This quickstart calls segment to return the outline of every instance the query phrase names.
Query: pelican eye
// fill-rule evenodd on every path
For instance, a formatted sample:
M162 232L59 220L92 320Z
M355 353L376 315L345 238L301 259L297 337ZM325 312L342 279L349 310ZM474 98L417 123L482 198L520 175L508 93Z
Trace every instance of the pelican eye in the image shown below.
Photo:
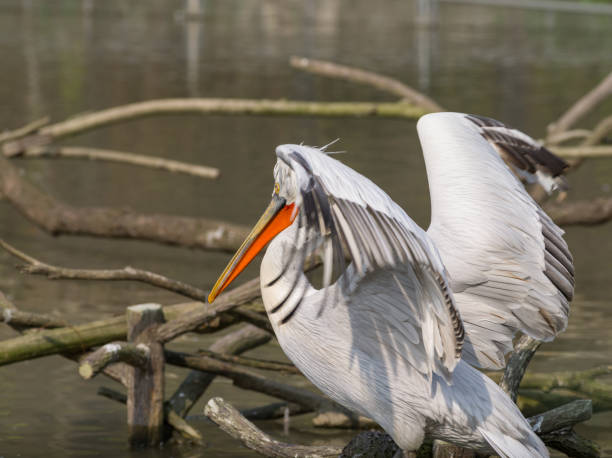
M274 192L275 194L279 194L280 190L280 186L278 182L277 181L274 185Z

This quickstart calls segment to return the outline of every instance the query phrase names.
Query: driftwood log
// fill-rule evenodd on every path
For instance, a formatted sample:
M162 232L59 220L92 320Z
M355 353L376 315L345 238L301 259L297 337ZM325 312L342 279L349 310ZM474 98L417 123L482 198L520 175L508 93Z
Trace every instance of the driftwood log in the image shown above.
M285 458L296 458L337 457L341 452L341 448L328 446L305 446L283 443L272 439L248 420L237 410L221 398L213 398L206 404L205 414L223 430L231 436L242 441L248 447L265 456Z

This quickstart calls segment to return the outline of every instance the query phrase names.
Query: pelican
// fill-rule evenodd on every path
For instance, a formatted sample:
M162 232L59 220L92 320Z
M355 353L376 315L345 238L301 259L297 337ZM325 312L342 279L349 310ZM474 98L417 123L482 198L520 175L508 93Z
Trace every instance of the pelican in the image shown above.
M211 290L209 302L228 286L261 249L269 243L261 264L260 281L263 302L281 348L305 376L332 399L351 410L374 419L408 456L417 450L426 436L473 448L474 443L489 444L477 451L508 457L548 457L547 449L507 395L477 368L502 369L516 333L520 332L547 342L565 329L574 285L573 260L560 230L528 194L521 181L538 182L549 191L566 186L561 175L567 164L525 134L490 118L459 113L427 114L418 121L417 128L426 163L431 199L431 224L425 232L380 187L318 148L287 143L276 148L275 182L270 205ZM305 260L315 256L322 260L322 281L317 288L304 271Z

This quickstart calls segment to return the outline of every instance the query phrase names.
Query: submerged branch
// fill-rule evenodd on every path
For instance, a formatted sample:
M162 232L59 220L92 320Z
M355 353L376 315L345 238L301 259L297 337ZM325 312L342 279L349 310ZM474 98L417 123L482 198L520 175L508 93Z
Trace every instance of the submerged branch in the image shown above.
M372 72L331 62L294 56L290 58L290 65L295 68L312 73L329 77L337 78L360 83L367 84L397 96L422 108L430 112L444 111L445 110L432 99L398 80Z
M231 436L243 442L247 447L256 451L266 456L276 457L297 458L301 457L305 458L326 457L337 456L342 452L341 448L329 446L306 446L283 443L272 439L243 416L232 406L221 398L212 398L205 407L205 414L224 431Z
M174 160L156 157L152 157L133 153L93 148L64 146L62 147L47 147L30 149L14 154L27 158L59 158L82 159L107 161L127 164L163 170L171 172L187 174L203 178L216 179L220 174L219 169L195 164L191 164Z

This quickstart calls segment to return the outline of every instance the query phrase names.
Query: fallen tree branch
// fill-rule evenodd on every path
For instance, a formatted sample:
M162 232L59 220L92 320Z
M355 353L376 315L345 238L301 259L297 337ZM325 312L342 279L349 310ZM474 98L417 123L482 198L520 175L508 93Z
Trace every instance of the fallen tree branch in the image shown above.
M330 404L330 400L316 393L269 379L230 363L224 362L211 358L166 350L165 355L168 364L195 369L223 376L232 380L235 385L241 388L259 392L290 402L298 404L313 411Z
M297 69L324 76L343 79L348 81L366 84L400 97L404 100L412 103L430 112L446 111L432 99L416 90L395 79L372 72L331 62L302 57L292 56L290 59L290 65Z
M198 288L180 281L171 279L156 273L127 266L121 269L79 269L67 268L48 264L22 252L0 238L0 247L16 257L29 264L18 267L23 273L44 275L51 279L67 279L117 281L137 281L168 290L199 301L207 301L207 293Z
M164 343L169 341L185 333L190 332L204 324L211 322L218 316L256 299L260 296L260 285L259 278L255 278L225 293L217 299L214 305L209 304L203 308L183 315L160 326L157 330L157 341Z
M147 156L133 153L94 148L80 147L64 146L62 147L52 147L34 148L15 153L12 157L17 156L27 158L63 158L78 159L99 160L134 165L163 170L175 173L181 173L208 179L217 179L220 173L219 169L195 164L191 164L169 159Z
M125 342L113 342L104 345L98 349L81 359L78 371L80 376L85 379L91 379L103 370L110 364L122 362L132 366L144 369L148 362L149 354L149 350L147 346L142 344L137 345Z
M8 300L0 290L0 321L11 326L19 331L22 331L31 328L46 328L51 329L61 327L69 326L69 323L61 319L49 315L32 313L20 311L11 303Z
M612 73L610 73L596 86L572 105L556 122L552 123L548 126L548 135L551 136L567 130L612 93Z
M3 144L3 154L9 156L15 155L33 146L40 147L62 138L85 132L92 129L127 120L151 116L186 114L209 115L215 114L238 115L313 116L336 117L363 117L368 116L417 119L429 111L408 102L384 103L358 102L321 102L274 100L225 99L189 98L187 99L163 99L140 102L111 108L74 117L59 123L49 125L41 129L33 136L10 141Z
M280 442L273 440L240 414L235 408L221 398L214 398L209 401L204 410L205 414L223 430L231 436L243 442L247 447L256 451L266 456L291 458L306 457L313 458L317 457L338 456L341 452L341 448L329 446L306 446L289 444Z
M600 197L589 201L580 201L557 203L550 203L544 206L545 211L559 226L578 225L595 225L604 223L612 219L612 198L608 197Z
M228 313L236 315L236 317L242 321L249 323L259 328L272 334L274 334L274 331L265 311L262 313L253 310L243 309L238 308Z
M82 353L93 347L105 344L115 340L126 340L127 330L125 316L121 315L84 324L40 331L35 333L30 333L10 339L0 341L0 366L16 362L54 354ZM226 314L220 314L214 319L200 324L190 330L205 333L215 332L237 323L235 318ZM192 311L202 309L204 305L200 302L190 302L163 307L164 313L167 320L173 320L184 315L189 315Z
M265 370L275 371L288 374L295 374L300 375L301 373L293 364L245 357L237 356L229 354L216 352L209 350L198 350L198 355L204 356L224 362L228 362L242 366Z
M184 418L193 406L202 395L217 375L197 370L192 370L183 381L172 396L168 403L171 409ZM239 354L264 344L271 340L272 335L251 325L247 325L216 340L209 348L213 351L222 352L228 354Z
M250 230L246 227L208 219L159 214L144 214L125 209L97 207L87 207L77 208L60 201L40 190L19 173L18 169L5 158L0 157L0 193L19 211L32 222L44 230L54 235L68 234L102 237L140 239L175 245L204 249L229 251L233 252L239 247Z

